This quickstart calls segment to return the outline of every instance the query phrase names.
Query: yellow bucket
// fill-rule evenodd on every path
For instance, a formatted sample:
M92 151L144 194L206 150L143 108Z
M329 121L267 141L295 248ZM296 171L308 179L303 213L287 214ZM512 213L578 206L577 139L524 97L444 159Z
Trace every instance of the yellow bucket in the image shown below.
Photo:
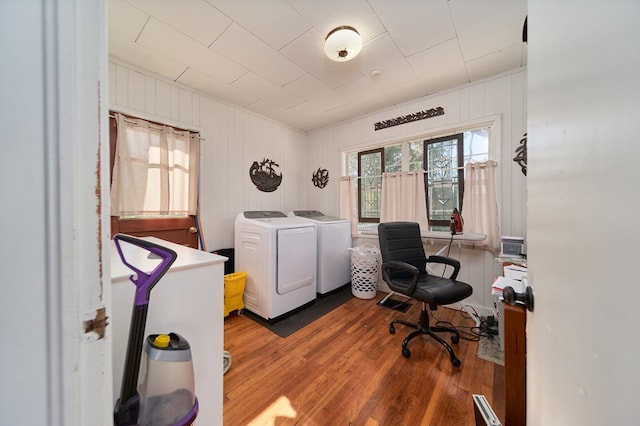
M232 310L240 310L244 308L243 296L247 273L245 272L236 272L224 275L224 316L226 317Z

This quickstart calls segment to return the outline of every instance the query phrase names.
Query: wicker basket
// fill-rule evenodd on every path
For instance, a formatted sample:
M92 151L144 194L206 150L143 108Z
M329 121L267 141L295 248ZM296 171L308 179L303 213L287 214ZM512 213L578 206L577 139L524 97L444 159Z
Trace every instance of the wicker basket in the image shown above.
M352 294L356 297L363 299L371 299L375 297L377 293L377 285L379 273L380 261L380 251L375 245L369 244L365 244L349 249L351 252L351 274Z

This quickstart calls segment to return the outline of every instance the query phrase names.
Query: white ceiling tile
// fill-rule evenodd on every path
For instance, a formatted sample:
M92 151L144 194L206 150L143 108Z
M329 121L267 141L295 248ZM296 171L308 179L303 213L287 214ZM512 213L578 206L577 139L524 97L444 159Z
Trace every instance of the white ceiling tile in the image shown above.
M372 71L380 71L382 79L389 80L396 80L405 82L410 81L416 81L416 75L409 63L397 48L394 42L388 33L384 33L364 45L361 53L354 64L357 65L361 72L366 77L370 77Z
M211 49L227 57L249 69L261 75L277 85L282 86L304 75L306 72L280 53L237 24L234 23L211 45Z
M276 50L280 49L306 31L311 27L307 21L292 9L285 0L272 0L268 1L262 0L206 0L212 5L236 21L241 22L243 27Z
M453 39L439 45L411 56L408 60L421 81L422 87L430 93L433 93L446 87L453 87L465 83L469 81L463 59L459 48L457 39Z
M401 102L453 87L527 64L527 45L521 41L523 20L527 12L527 0L199 0L109 0L109 55L135 67L179 82L200 91L305 130L309 130L341 121ZM364 40L363 52L351 61L343 63L332 62L324 54L324 39L330 30L342 24L357 27ZM381 78L372 81L370 74L375 70L381 71Z
M191 87L196 87L206 93L218 98L239 106L244 107L258 100L256 96L234 88L192 68L188 68L177 81Z
M315 127L316 123L321 123L321 126L326 126L341 120L340 115L333 116L330 111L326 111L314 104L307 102L305 102L283 111L273 118L286 123L297 128L310 128L309 126Z
M415 89L415 83L413 82L399 80L392 78L385 79L384 74L377 79L373 79L367 76L335 89L343 97L350 100L352 104L358 106L363 112L371 112L382 107L386 104L392 103L393 104L413 99L418 95Z
M304 102L303 100L294 96L279 86L277 86L258 75L250 71L237 80L232 83L231 86L249 93L255 94L258 98L279 108L289 108L299 103Z
M304 100L309 104L313 105L323 111L327 111L348 103L348 101L339 96L334 90L328 87L311 75L308 74L295 81L283 87L284 89L299 98Z
M187 66L169 57L164 56L156 52L131 41L119 37L114 34L109 34L109 51L110 55L126 62L134 64L139 63L144 63L147 69L152 69L157 74L163 76L172 80L176 80L185 70Z
M178 1L172 0L126 0L133 6L149 14L153 14L154 17L168 25L187 35L205 46L209 46L232 22L229 18L205 1L201 0Z
M385 32L385 28L374 11L366 0L288 0L289 4L311 23L321 35L321 41L323 42L329 32L336 27L346 25L354 27L360 34L365 42L370 40Z
M385 27L405 57L437 45L456 36L455 29L450 14L447 0L433 0L427 1L403 0L398 1L378 0L368 0L382 21Z
M507 70L519 67L521 63L523 47L520 43L471 61L466 62L467 69L471 80L477 80L501 73Z
M134 7L122 0L108 0L108 11L109 15L108 24L109 34L117 36L130 41L135 41L149 17L148 14Z
M469 61L510 46L522 41L522 31L525 18L527 14L527 0L450 0L449 5L465 60Z
M172 56L177 60L225 83L230 83L246 73L247 69L217 53L205 47L191 38L155 19L150 19L139 38L138 43L157 52Z

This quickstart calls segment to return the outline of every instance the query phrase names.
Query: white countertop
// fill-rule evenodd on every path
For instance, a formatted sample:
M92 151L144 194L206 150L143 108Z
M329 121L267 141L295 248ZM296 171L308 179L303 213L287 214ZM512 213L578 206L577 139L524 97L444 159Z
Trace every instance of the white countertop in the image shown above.
M177 270L210 264L222 263L229 259L223 256L198 250L177 244L154 237L140 237L140 239L152 242L162 246L173 250L177 253L177 257L170 269ZM156 265L160 262L147 250L133 245L121 240L121 248L128 262L137 268L145 272L151 272ZM111 248L111 281L116 282L127 280L132 275L133 271L124 265L117 251L115 243L112 239Z

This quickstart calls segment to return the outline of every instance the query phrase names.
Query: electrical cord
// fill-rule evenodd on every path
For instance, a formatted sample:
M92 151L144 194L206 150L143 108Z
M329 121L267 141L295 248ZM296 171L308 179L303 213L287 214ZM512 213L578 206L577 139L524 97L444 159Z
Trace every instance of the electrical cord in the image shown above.
M453 233L451 233L451 236L447 251L446 257L449 257L449 255L452 243L453 243L453 239L455 234Z
M431 313L436 326L452 328L458 332L461 339L471 341L478 341L483 337L490 339L492 339L499 334L497 321L490 324L486 317L480 317L480 326L456 326L451 323L452 322L439 320L435 316L433 310ZM459 312L463 318L476 320L462 309L457 312ZM479 316L475 310L471 307L476 315Z
M446 257L449 257L451 246L453 242L454 233L451 233L451 237L447 250ZM444 277L444 275L446 271L446 265L445 267L444 265L443 270L441 277Z

